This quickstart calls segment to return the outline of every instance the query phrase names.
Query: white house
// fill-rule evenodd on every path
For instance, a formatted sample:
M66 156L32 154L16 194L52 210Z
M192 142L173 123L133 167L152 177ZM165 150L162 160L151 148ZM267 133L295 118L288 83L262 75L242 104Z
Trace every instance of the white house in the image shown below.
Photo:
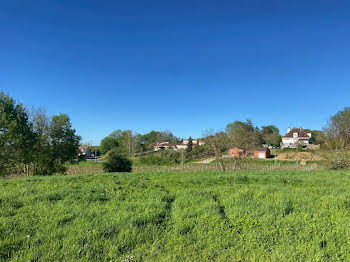
M167 150L186 150L188 147L188 143L189 143L188 139L184 139L182 143L172 143L168 142L156 143L151 144L151 145L154 149L154 151ZM200 145L198 146L204 145L204 141L194 140L193 141L193 145Z
M295 148L297 144L301 145L304 149L305 148L311 143L312 136L311 133L307 133L303 128L292 128L294 129L288 128L287 130L287 134L284 136L282 138L281 148Z

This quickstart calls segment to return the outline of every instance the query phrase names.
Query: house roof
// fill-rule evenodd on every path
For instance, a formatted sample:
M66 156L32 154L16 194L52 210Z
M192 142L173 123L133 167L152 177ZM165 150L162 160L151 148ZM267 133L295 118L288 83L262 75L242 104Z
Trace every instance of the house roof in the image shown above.
M227 151L240 150L244 151L244 149L238 147L235 147L231 148Z
M291 132L289 132L284 136L282 137L287 138L293 138L293 134L296 133L298 133L298 137L300 138L304 137L305 138L310 138L307 133L303 128L294 128L289 131Z
M77 148L81 151L84 150L85 151L90 147L88 146L80 146Z
M232 151L237 150L249 152L266 152L271 150L268 148L258 147L250 149L246 149L235 147L236 148L232 148L227 151Z

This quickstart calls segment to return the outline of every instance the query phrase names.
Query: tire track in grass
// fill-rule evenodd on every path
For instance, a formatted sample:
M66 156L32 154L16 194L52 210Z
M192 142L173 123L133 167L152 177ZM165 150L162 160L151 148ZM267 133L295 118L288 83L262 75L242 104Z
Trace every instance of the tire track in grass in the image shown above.
M212 261L221 256L220 251L225 250L233 245L232 231L229 226L229 222L224 207L213 192L201 190L185 189L187 190L180 190L175 193L176 197L172 203L169 216L168 225L162 238L155 243L147 257L146 261L195 261L193 260Z
M142 218L138 221L134 221L134 226L139 228L142 230L148 230L150 234L152 232L157 232L156 235L150 236L149 234L147 242L139 242L138 244L131 247L130 248L119 253L121 259L127 261L128 257L133 257L134 259L142 261L142 257L147 256L149 250L156 246L159 241L164 238L168 229L169 222L171 219L172 207L175 200L175 195L170 192L162 186L152 184L147 186L148 192L157 197L159 201L159 209L154 211L152 218L146 217Z
M224 220L226 224L228 224L231 228L232 226L232 224L231 226L229 218L226 213L225 206L221 204L221 202L217 195L215 194L214 193L213 198L214 202L216 202L218 206L218 212L223 220Z

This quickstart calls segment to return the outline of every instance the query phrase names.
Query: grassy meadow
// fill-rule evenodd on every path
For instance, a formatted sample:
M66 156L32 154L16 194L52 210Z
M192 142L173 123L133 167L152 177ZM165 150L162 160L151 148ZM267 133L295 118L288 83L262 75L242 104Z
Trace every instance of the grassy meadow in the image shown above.
M350 261L350 171L258 171L216 172L203 172L157 172L123 173L21 178L0 181L0 261Z

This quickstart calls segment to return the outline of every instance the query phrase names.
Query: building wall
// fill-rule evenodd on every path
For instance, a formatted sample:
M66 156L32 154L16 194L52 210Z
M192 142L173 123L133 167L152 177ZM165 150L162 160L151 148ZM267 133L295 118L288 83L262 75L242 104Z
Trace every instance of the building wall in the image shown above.
M247 157L247 153L243 150L238 148L234 148L229 150L228 151L228 157Z
M269 158L270 156L270 151L268 150L264 151L255 151L254 154L254 158L263 159Z
M311 141L306 139L292 138L282 138L282 148L287 148L289 147L294 148L297 142L300 141L298 142L302 145L308 145L310 142Z

